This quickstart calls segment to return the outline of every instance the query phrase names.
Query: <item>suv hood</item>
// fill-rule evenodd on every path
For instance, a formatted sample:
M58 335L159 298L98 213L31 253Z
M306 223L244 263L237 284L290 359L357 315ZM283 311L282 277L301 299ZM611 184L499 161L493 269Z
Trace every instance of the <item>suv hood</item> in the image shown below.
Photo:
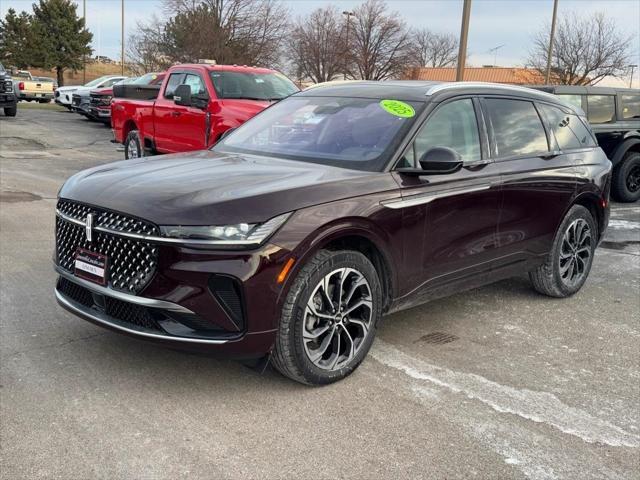
M61 189L60 197L136 216L161 225L219 225L243 222L254 223L262 222L277 215L310 206L371 193L397 189L397 185L390 174L358 171L316 164L249 155L227 155L206 150L192 153L116 162L80 172L69 179Z

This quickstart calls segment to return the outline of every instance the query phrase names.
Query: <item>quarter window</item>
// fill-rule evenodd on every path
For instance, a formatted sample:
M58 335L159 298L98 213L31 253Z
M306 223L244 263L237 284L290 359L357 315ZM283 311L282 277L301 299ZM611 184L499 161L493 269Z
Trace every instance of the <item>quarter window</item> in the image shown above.
M477 161L481 159L480 143L477 122L474 107L471 99L464 99L445 104L436 110L429 118L418 134L413 145L413 151L409 152L407 160L414 164L428 150L434 147L448 147L459 153L465 162Z
M170 76L165 89L164 97L167 99L173 99L174 94L177 87L181 84L183 80L185 75L182 73L174 73L170 75Z
M640 95L621 95L622 113L623 119L640 119Z
M559 147L563 150L594 146L595 144L590 132L576 115L564 113L561 109L547 105L540 105L553 131Z
M587 95L588 111L588 118L590 123L608 123L615 120L615 97L612 95Z
M494 133L498 156L503 157L529 155L546 152L549 150L546 134L540 118L533 104L527 101L489 98L486 102Z

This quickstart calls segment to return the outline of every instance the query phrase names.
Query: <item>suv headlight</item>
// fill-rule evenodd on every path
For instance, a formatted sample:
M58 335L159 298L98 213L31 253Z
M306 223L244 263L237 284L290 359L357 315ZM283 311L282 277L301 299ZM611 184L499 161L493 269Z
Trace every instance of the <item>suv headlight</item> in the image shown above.
M184 226L180 225L172 226L160 226L160 232L163 237L174 239L183 240L187 243L192 240L196 243L204 243L212 245L248 246L261 244L276 231L279 227L283 225L290 216L291 212L273 218L263 223L254 224L242 223L227 225L205 226Z

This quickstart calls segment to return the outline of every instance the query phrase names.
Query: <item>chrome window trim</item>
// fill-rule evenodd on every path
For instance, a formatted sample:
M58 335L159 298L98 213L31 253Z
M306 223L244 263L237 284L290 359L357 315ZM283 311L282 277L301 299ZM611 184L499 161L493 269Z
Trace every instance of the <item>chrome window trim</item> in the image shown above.
M95 226L93 230L117 236L134 239L147 242L160 244L181 245L194 245L217 246L259 246L262 242L255 240L238 241L228 240L206 240L188 239L170 238L144 235L120 231L99 226ZM56 215L66 221L82 226L86 226L86 222L69 216L56 209Z
M144 307L155 308L181 313L194 314L194 312L180 305L171 302L132 295L93 283L75 276L55 264L54 266L55 271L61 276L68 280L94 292L123 301L139 305Z
M145 331L128 328L112 321L110 317L97 311L79 307L76 303L71 301L55 288L55 295L58 302L65 308L81 317L86 317L97 323L105 325L118 330L124 332L138 336L160 340L182 342L186 343L207 344L219 345L227 343L229 340L217 339L200 339L150 333Z
M491 188L492 184L485 184L481 185L434 192L423 193L406 197L390 200L380 202L380 205L387 208L394 209L399 209L427 204L435 200L449 197L457 195L483 191Z

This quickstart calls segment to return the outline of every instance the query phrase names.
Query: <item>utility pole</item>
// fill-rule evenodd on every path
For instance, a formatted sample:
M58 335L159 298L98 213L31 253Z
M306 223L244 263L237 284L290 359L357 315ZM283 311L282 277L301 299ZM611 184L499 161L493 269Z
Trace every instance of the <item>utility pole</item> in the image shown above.
M551 28L547 59L546 73L545 78L545 84L549 84L550 80L551 66L552 60L553 46L555 33L557 13L557 9L559 0L554 0L554 6L553 11Z
M629 84L629 88L632 88L633 82L633 77L635 68L636 68L639 66L634 64L635 65L629 65L630 70L631 68Z
M349 50L349 36L350 18L356 14L351 11L343 11L342 14L346 16L346 30L345 41L344 60L344 64L343 69L344 67L343 79L346 80L347 78L347 61Z
M466 60L467 44L469 25L471 6L471 0L464 0L461 30L457 63L457 68L456 81L464 81L464 76L465 66Z
M124 0L121 0L121 67L122 71L121 73L123 77L125 74L125 40L124 25L125 27L124 20Z
M86 52L83 56L83 85L87 84L86 83ZM84 26L85 30L87 28L86 19L86 0L83 0L83 14Z

